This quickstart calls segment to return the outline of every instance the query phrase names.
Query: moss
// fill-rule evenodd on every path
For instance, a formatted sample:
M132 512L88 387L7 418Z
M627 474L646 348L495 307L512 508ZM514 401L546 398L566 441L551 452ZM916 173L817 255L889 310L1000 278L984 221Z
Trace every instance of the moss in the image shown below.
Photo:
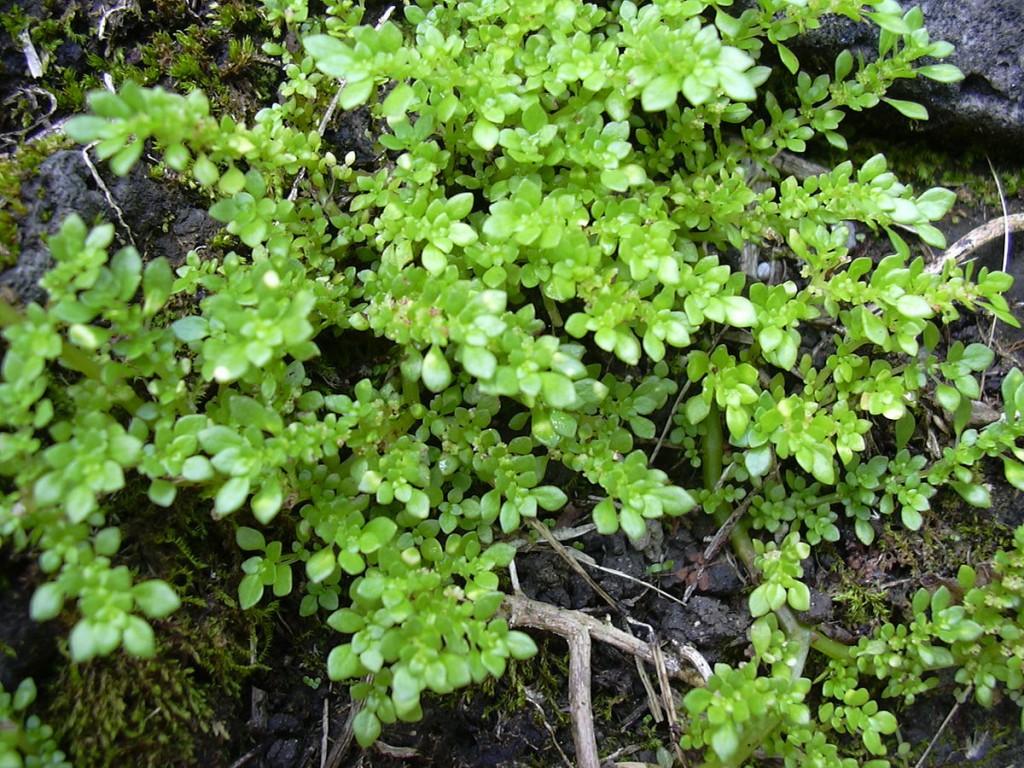
M934 498L931 512L925 515L922 528L915 532L894 524L887 525L877 544L880 556L890 567L908 570L916 580L923 576L926 587L930 582L953 580L961 563L975 565L990 561L998 549L1010 545L1013 539L1012 529L994 519L984 511L969 506L954 492L948 491Z
M82 111L87 93L102 87L105 75L118 84L130 79L145 85L161 85L181 91L203 88L219 112L228 112L242 118L249 117L273 97L280 74L277 66L259 54L260 42L271 34L262 17L258 4L233 0L213 6L206 18L199 18L182 2L155 2L144 10L129 9L104 17L104 40L97 39L97 23L90 3L75 0L65 3L46 3L43 15L37 18L18 6L0 17L0 25L16 40L26 29L44 66L43 77L31 83L31 88L14 85L15 93L3 122L3 132L30 130L38 120L41 110L35 101L43 95L54 100L57 116Z
M251 674L268 668L261 662L269 649L269 639L278 605L274 604L243 614L226 602L213 600L206 604L194 598L159 629L160 647L156 659L139 659L121 653L80 665L66 664L54 684L44 719L54 724L59 742L64 746L77 766L191 766L200 764L240 735L230 732L230 724L244 722L242 689Z
M841 563L832 571L837 583L830 596L837 609L837 620L839 625L851 629L875 627L891 620L892 606L887 591L879 588L883 585L865 585L855 572Z
M198 742L193 728L207 735L216 728L212 707L203 689L197 684L192 670L178 662L142 660L121 656L91 662L81 667L69 665L59 683L59 695L49 710L49 720L55 725L58 738L75 764L94 766L135 765L151 767L195 764Z
M40 141L20 145L10 156L0 157L0 271L15 266L19 253L18 219L27 212L21 198L21 185L38 171L40 164L58 149L66 145L66 140L59 136L53 136Z
M930 187L941 186L956 190L961 203L980 205L998 210L1001 206L999 190L989 164L990 159L983 149L969 147L953 155L941 150L910 142L896 143L867 139L851 145L849 157L856 165L879 153L885 154L889 165L900 179L922 191ZM993 163L1003 189L1003 195L1008 199L1024 197L1024 171L1017 167L1004 167L1001 161L994 159ZM955 205L949 219L955 224L959 213ZM831 158L833 162L840 162L839 156Z
M253 674L264 671L280 607L276 601L242 612L234 595L240 555L225 531L230 524L212 521L203 499L183 493L175 515L169 518L147 501L143 482L132 482L118 496L106 515L125 530L125 543L117 558L145 577L158 577L170 583L182 598L183 607L155 626L158 649L154 659L139 659L120 652L79 665L66 662L53 671L45 687L40 716L53 725L59 742L77 766L193 766L205 763L241 736L237 725L246 721L248 706L242 691ZM220 572L214 571L210 563L219 563Z

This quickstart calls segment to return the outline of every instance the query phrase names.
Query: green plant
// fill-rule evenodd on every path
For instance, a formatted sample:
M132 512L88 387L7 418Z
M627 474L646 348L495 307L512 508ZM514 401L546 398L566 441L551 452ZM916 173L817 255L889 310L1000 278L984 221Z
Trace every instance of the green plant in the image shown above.
M4 768L42 768L47 765L56 768L70 768L70 763L65 761L64 754L58 750L51 728L41 722L38 716L26 714L28 709L36 699L37 691L34 681L29 677L21 681L13 694L5 691L0 685L0 765Z
M648 520L702 507L724 524L739 499L749 496L756 517L733 528L732 546L761 582L750 595L755 657L739 667L719 666L707 689L687 695L688 748L705 749L708 764L739 765L758 747L792 765L852 765L831 732L858 734L867 751L882 757L896 721L853 678L879 656L905 653L893 638L913 637L913 670L949 660L934 650L952 615L937 592L927 621L886 632L870 650L846 648L804 627L794 613L810 605L802 564L812 546L839 538L843 512L863 543L874 540L873 517L898 511L905 527L918 528L935 488L948 483L972 504L987 502L974 468L985 456L1003 456L1010 481L1023 488L1024 374L1005 379L1006 420L968 430L965 412L992 357L981 345L947 347L939 328L978 308L1015 323L1003 297L1009 276L950 264L937 274L912 255L907 237L942 246L937 222L953 204L952 192L901 185L881 154L804 180L781 178L772 161L779 151L803 151L816 136L842 149L842 114L885 103L909 117L924 117L923 107L884 95L899 78L958 79L956 67L937 63L952 47L929 39L919 10L904 12L893 0L796 3L768 0L735 16L712 0L593 4L564 0L422 3L406 6L403 20L363 27L352 3L328 3L322 19L291 0L266 4L269 20L303 39L304 51L267 46L286 63L282 101L257 113L251 126L213 115L202 92L181 96L131 83L89 96L90 114L72 119L65 130L124 175L153 144L168 169L207 190L235 248L221 259L192 253L178 270L124 248L109 258L112 228L69 220L51 244L58 266L44 279L48 305L0 309L7 348L0 385L0 471L11 480L0 504L0 533L17 547L34 546L48 575L32 603L35 618L51 618L74 596L81 614L70 640L76 660L123 647L140 656L155 648L149 623L177 607L168 587L113 566L121 536L106 523L105 504L132 476L147 486L152 503L171 508L184 487L206 495L216 518L248 512L277 538L246 525L234 531L246 559L238 595L243 606L305 588L301 609L343 635L326 666L364 704L353 724L359 744L371 744L389 722L418 719L423 692L444 693L504 672L509 658L526 659L537 647L503 618L499 575L516 553L501 536L566 504L567 494L547 478L552 460L585 479L604 497L591 512L600 533L644 537ZM832 73L806 73L785 43L828 13L870 19L882 28L876 59L839 55ZM318 124L336 90L343 111L368 105L381 158L378 167L363 170L329 144ZM780 285L759 285L723 260L726 250L782 238L800 263L800 278ZM669 478L636 444L657 432L652 418L678 389L672 367L686 372L670 444L702 471ZM929 398L951 412L956 440L929 466L915 415ZM843 703L812 715L804 666L812 645L835 662L821 689ZM845 220L887 235L895 252L879 261L850 257ZM961 661L983 704L993 671ZM349 382L367 338L374 347L372 373ZM341 359L335 377L314 377L312 359ZM886 694L910 693L902 676ZM776 540L751 540L759 526Z

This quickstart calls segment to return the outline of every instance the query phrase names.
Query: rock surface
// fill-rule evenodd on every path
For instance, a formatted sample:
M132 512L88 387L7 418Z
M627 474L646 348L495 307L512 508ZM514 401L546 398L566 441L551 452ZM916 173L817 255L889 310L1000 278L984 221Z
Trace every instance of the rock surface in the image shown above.
M1019 0L919 0L931 38L946 40L956 46L955 52L946 62L955 64L964 72L965 80L955 84L940 84L923 78L901 82L891 95L923 102L932 116L928 124L910 123L894 111L881 107L866 113L860 120L861 126L874 134L892 130L927 133L929 140L950 144L968 142L996 153L1012 151L1014 143L1024 140L1024 47L1020 41L1024 28L1024 4ZM871 56L877 51L877 27L834 17L820 28L792 42L804 66L827 73L836 54L845 48Z
M9 289L22 301L45 302L45 293L38 285L38 281L53 264L45 239L56 233L67 216L75 212L89 224L101 219L117 223L118 217L110 202L117 206L131 226L132 237L144 258L166 257L174 267L180 264L189 250L208 243L220 226L182 189L150 179L144 167L139 165L125 178L114 178L102 164L96 166L110 195L109 201L93 177L80 151L68 150L55 153L41 164L38 174L24 185L21 199L29 210L19 223L20 258L16 266L0 274L0 285ZM110 251L128 243L123 226L117 229L118 245Z

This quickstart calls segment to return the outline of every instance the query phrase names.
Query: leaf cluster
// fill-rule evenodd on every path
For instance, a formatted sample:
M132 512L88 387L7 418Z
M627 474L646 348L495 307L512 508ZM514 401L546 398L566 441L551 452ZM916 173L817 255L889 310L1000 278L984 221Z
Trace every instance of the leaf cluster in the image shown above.
M780 173L774 159L820 138L840 149L843 112L886 104L915 119L924 108L884 95L900 78L956 79L956 68L934 62L952 49L927 37L920 10L902 11L894 0L797 3L767 0L737 14L710 0L592 3L563 0L423 2L406 5L403 17L370 27L351 3L329 3L320 17L302 0L265 0L267 22L303 42L300 51L268 43L285 71L278 101L245 122L215 115L201 90L183 96L126 81L116 92L96 92L65 130L123 175L152 148L166 171L204 191L231 244L223 257L191 252L177 270L125 247L110 255L114 228L69 219L50 244L57 265L43 280L47 304L0 308L6 350L0 380L0 472L9 480L0 499L0 537L20 548L33 547L48 578L32 600L35 619L52 619L77 600L71 655L81 661L120 647L143 657L156 651L150 620L169 615L180 600L163 581L138 581L117 561L121 533L107 521L110 503L131 480L171 514L184 491L205 498L215 519L252 515L227 528L246 555L238 590L242 608L302 590L301 609L339 634L326 666L364 704L353 726L360 744L371 744L387 723L419 719L424 692L445 693L498 674L537 648L503 616L500 574L516 555L504 536L568 503L552 463L588 481L600 499L590 512L599 533L644 538L649 520L704 509L724 520L737 500L750 498L752 528L772 535L749 544L756 658L737 668L721 665L707 688L687 695L688 748L707 748L710 764L739 765L757 745L795 765L850 765L813 723L802 668L810 641L786 617L810 607L802 566L814 545L839 539L842 512L864 544L873 541L875 517L897 513L909 529L919 528L936 488L948 484L973 504L989 501L974 469L985 456L1003 456L1008 479L1023 487L1024 375L1013 371L1003 382L1007 418L979 429L968 423L993 353L981 344L946 345L942 327L976 309L1015 323L1003 296L1009 276L950 264L936 273L911 253L910 238L942 247L938 222L955 200L946 189L916 190L898 181L882 155L800 179ZM784 41L823 22L827 11L874 22L883 29L875 59L840 54L831 73L806 72ZM866 650L848 652L864 673L874 657L907 658L911 673L942 661L922 638L941 637L954 614L935 596L929 624L894 627ZM881 757L895 721L852 682L820 718ZM321 121L335 96L342 111L368 107L381 162L365 169L330 143ZM777 285L732 265L729 250L786 247L800 275ZM690 456L704 476L656 468L640 446L657 435L656 417L678 391L667 448ZM944 409L956 440L929 465L917 414L927 401ZM887 235L895 252L878 261L852 254L845 220ZM795 79L788 90L765 63L776 54ZM980 692L995 672L963 663ZM376 348L373 367L349 353L361 344ZM328 359L352 367L323 374ZM902 676L891 692L912 693Z

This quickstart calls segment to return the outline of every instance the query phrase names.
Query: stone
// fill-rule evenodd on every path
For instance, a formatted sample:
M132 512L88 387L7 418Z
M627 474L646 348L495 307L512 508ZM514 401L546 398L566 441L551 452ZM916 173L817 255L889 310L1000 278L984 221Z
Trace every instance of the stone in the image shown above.
M932 142L951 145L968 142L996 153L1009 150L1007 143L1024 141L1024 48L1020 40L1024 24L1024 4L1017 0L917 0L932 40L947 40L956 47L954 54L942 62L955 64L964 72L965 80L954 84L943 84L923 78L899 81L890 92L890 96L918 101L928 108L931 118L925 123L910 121L883 105L846 121L874 134L896 131L906 134L923 134ZM872 24L835 16L827 18L822 27L790 42L802 65L812 72L831 72L835 56L845 48L869 58L877 55L878 28Z

